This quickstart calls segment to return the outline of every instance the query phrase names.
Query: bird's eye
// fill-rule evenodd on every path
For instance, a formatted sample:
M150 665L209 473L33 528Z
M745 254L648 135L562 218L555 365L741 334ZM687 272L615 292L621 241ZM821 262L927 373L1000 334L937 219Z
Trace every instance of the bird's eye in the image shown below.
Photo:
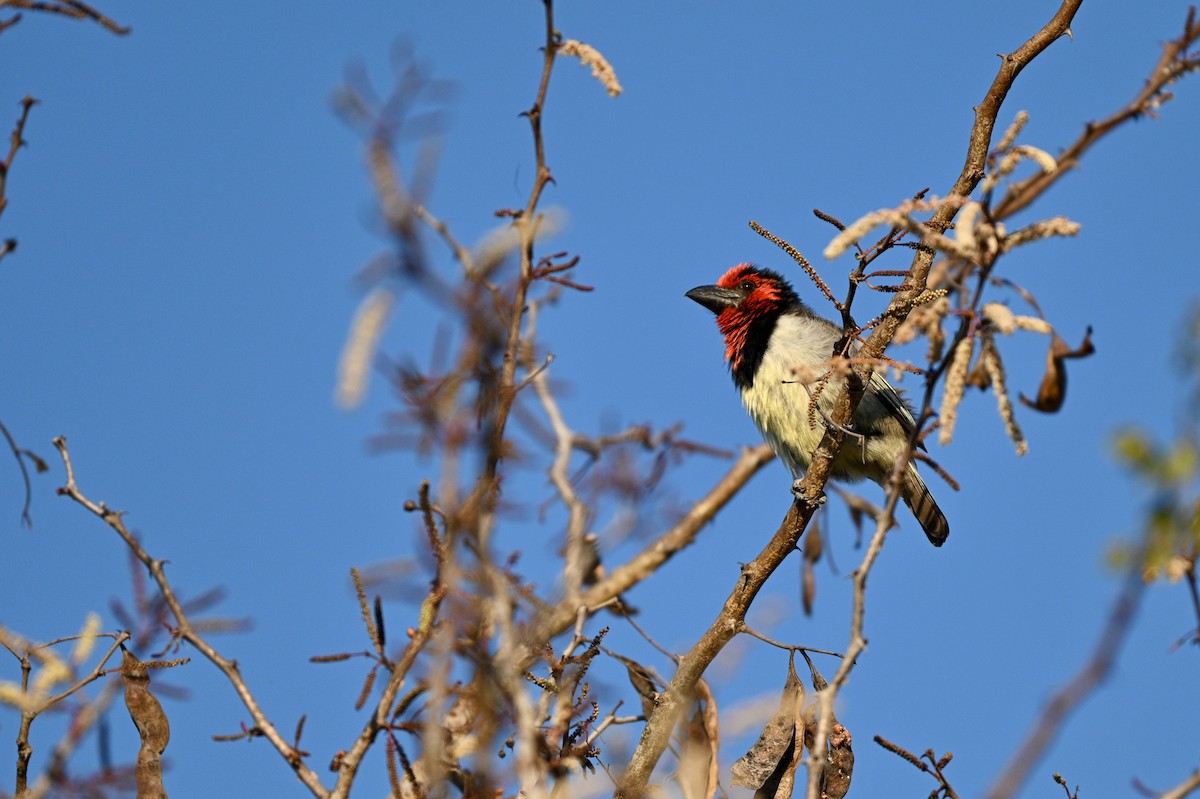
M748 279L743 281L739 285L739 289L747 292L751 292L755 289L757 285L754 281Z

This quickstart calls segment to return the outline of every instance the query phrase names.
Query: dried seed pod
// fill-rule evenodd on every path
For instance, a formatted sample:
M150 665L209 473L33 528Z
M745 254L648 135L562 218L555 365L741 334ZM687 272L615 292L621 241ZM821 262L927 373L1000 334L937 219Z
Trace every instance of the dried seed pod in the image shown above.
M797 731L799 725L803 725L802 707L805 693L794 667L794 662L789 661L788 675L783 690L778 710L765 726L760 737L750 750L731 767L732 785L754 789L758 795L776 796L782 780L792 780L799 760L799 751Z

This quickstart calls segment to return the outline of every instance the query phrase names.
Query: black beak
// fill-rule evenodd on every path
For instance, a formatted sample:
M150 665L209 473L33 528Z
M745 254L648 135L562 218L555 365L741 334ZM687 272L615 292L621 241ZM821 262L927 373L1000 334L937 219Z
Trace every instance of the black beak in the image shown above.
M737 306L744 298L744 293L714 285L704 285L692 289L684 295L716 314L727 308Z

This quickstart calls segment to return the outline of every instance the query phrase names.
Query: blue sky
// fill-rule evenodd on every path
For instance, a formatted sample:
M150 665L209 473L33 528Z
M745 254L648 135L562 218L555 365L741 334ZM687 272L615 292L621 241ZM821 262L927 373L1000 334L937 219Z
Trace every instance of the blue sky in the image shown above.
M206 5L107 3L103 9L134 32L120 39L95 26L34 14L0 36L0 122L6 135L25 93L39 98L9 182L2 234L21 244L0 266L0 420L54 466L35 480L32 531L20 528L20 475L0 465L0 523L10 528L0 589L0 624L41 640L77 631L86 613L128 594L126 556L107 528L53 492L64 480L49 439L67 435L83 491L122 509L185 594L224 585L223 614L254 617L253 633L219 639L284 730L307 712L306 746L319 766L357 733L355 665L310 666L309 655L365 647L347 570L413 554L413 520L400 509L433 465L405 453L372 454L366 444L396 403L377 379L362 409L345 414L332 401L338 354L360 295L352 276L387 244L379 235L358 138L335 116L330 98L350 65L360 64L385 88L393 44L405 40L434 75L454 83L431 209L471 243L496 226L493 210L523 204L534 172L525 110L540 74L541 3ZM597 291L570 297L541 322L570 424L584 431L683 421L687 437L731 449L757 440L723 368L716 326L683 292L743 260L790 270L801 293L816 305L812 285L746 223L753 218L802 249L837 289L851 261L819 258L832 230L810 214L815 206L848 220L929 187L942 195L962 164L972 109L994 76L998 53L1016 48L1056 7L1030 0L998 6L959 2L830 4L560 3L558 28L605 53L627 91L613 100L573 61L557 66L545 115L548 160L557 182L544 198L569 220L549 246L582 255L576 277ZM1108 545L1136 527L1145 496L1109 456L1113 432L1130 423L1170 437L1183 411L1173 345L1197 293L1193 252L1200 90L1189 78L1159 115L1120 129L1021 219L1063 214L1083 224L1080 238L1033 245L1002 261L1003 274L1029 289L1068 342L1093 325L1097 355L1071 364L1067 406L1055 417L1020 411L1031 453L1017 459L987 395L970 396L953 446L933 452L964 486L957 494L931 482L955 533L935 552L905 519L872 576L867 651L844 694L840 717L856 737L855 795L928 795L927 779L869 741L877 733L915 750L954 751L949 774L961 795L977 795L993 780L1051 692L1085 660L1119 583L1103 564ZM1167 650L1195 621L1182 587L1152 587L1113 678L1072 721L1024 795L1047 795L1053 770L1091 795L1125 793L1134 777L1161 790L1196 768L1195 652ZM1023 141L1053 152L1131 98L1186 15L1185 3L1085 4L1072 30L1022 74L1000 117L1030 112ZM788 476L774 463L663 574L632 594L643 624L676 651L690 646L786 509ZM178 795L300 795L302 789L264 743L214 745L208 736L235 731L245 715L211 666L196 660L169 678L192 692L189 702L167 702L173 730L167 787ZM784 565L750 619L779 639L839 650L846 642L853 531L835 506L827 522L842 577L820 565L817 617L797 612L797 569ZM741 640L713 669L723 707L775 694L784 682L785 655ZM428 358L432 314L406 294L382 342L389 355ZM1002 341L1014 389L1035 392L1046 341L1029 333ZM679 498L698 497L726 467L722 461L694 459L676 474ZM554 549L557 527L521 524L506 534L505 547ZM382 791L386 778L375 760L359 792ZM623 627L608 642L630 652L641 644ZM113 748L134 743L117 713ZM388 612L401 628L414 609L394 602ZM35 727L38 763L54 737ZM0 735L11 741L17 719L0 714ZM723 754L734 760L749 740L731 739ZM454 267L430 239L440 266Z

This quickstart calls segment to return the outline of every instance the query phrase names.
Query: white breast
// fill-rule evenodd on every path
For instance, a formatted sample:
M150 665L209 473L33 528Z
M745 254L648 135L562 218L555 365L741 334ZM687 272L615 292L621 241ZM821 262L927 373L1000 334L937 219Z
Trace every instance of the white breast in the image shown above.
M826 370L835 344L842 332L830 323L806 316L784 315L779 320L761 364L755 374L753 385L742 391L743 403L764 437L797 478L807 467L813 450L824 433L824 426L819 415L809 413L810 391L816 392L818 379ZM820 406L828 412L837 396L840 387L829 383L820 392ZM802 382L808 381L808 390Z

